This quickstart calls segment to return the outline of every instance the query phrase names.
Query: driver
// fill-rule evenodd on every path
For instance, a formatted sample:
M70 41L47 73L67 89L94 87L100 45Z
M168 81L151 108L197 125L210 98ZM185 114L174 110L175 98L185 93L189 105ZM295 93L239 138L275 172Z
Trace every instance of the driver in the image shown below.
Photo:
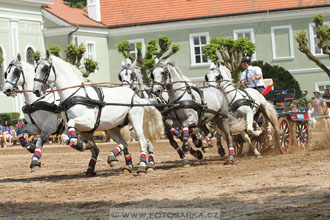
M246 85L250 88L253 88L257 90L261 93L265 88L264 82L263 80L262 71L260 67L251 65L251 61L250 57L245 55L242 59L241 61L241 65L244 70L241 75L240 79L240 83L241 85L248 84Z

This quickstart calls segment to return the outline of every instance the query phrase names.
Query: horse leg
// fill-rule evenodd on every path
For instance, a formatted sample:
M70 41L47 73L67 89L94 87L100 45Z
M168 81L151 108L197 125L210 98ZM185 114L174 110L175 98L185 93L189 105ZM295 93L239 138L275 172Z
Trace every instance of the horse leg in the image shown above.
M118 161L117 157L123 150L124 152L124 153L126 164L126 168L122 169L131 172L133 167L131 156L131 155L128 151L127 147L128 145L127 143L122 136L120 132L120 128L117 127L106 131L111 138L118 144L110 153L107 160L108 164L112 167L116 166Z
M216 121L217 125L218 128L223 131L224 135L225 135L228 147L229 155L229 159L225 161L224 165L234 164L235 149L234 149L233 145L233 141L231 133L230 134L229 119L227 118L221 118L217 117L215 121ZM219 130L218 132L220 132Z
M182 160L182 164L185 166L189 166L189 161L185 158L185 154L174 139L174 135L173 134L170 130L169 128L165 127L165 129L166 135L169 141L171 146L176 150L179 155L179 156Z
M146 167L147 165L147 141L144 136L143 129L143 125L144 109L140 107L134 107L129 111L128 116L129 122L130 122L135 132L135 133L140 145L140 162L138 170L138 174L145 174L147 171Z
M92 146L89 142L85 140L77 139L77 140L76 144L70 143L69 130L64 131L61 136L62 143L63 143L70 146L72 148L81 152L92 148Z
M222 144L222 139L221 139L222 137L220 133L218 132L216 132L215 136L217 141L218 155L219 153L220 157L224 157L226 153L225 154L225 150Z
M34 125L30 124L27 124L23 129L17 136L20 143L22 147L27 149L30 153L34 153L35 147L34 145L30 143L26 140L25 133L30 134L39 134L40 132L38 128Z
M252 110L250 110L246 112L246 116L247 128L246 127L247 132L249 135L258 137L263 131L262 129L257 129L259 130L254 131L253 126L254 119L254 115Z
M241 136L245 142L247 142L250 148L250 149L255 155L258 159L261 158L261 155L256 148L252 143L250 138L248 134L244 131L241 134Z
M80 132L81 138L82 136L83 141L89 145L91 145L90 149L91 153L91 158L89 162L88 167L86 172L86 176L87 176L91 177L96 175L95 171L95 167L97 160L99 152L99 149L95 143L93 139L93 133L87 132Z
M155 169L155 164L153 152L153 147L152 143L148 140L147 141L148 157L148 164L147 169L148 173L150 171L154 171Z
M181 139L183 143L182 148L184 152L188 152L189 151L191 155L198 159L203 159L203 155L200 150L195 150L192 148L191 147L188 140L189 140L189 130L188 126L184 126L182 133Z

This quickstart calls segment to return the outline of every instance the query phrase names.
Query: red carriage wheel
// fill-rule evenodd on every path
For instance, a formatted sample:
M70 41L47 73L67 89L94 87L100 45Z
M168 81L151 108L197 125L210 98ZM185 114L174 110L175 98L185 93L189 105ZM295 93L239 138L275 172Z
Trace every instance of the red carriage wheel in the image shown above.
M308 126L308 122L296 122L292 129L293 142L296 148L297 147L303 149L305 149L309 147L310 141L309 131Z
M281 131L279 138L280 149L281 153L288 153L291 146L291 127L289 122L286 117L282 117L281 119L280 117L279 123L280 133Z

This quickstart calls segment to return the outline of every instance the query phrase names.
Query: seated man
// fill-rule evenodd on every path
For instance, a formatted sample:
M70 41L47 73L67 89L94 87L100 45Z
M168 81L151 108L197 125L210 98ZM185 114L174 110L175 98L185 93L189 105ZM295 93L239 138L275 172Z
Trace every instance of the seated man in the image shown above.
M240 84L244 84L245 82L249 88L253 88L257 90L261 93L265 88L265 85L263 80L262 71L260 67L251 65L251 60L249 56L244 56L241 61L241 64L244 69L245 69L242 73L240 79Z

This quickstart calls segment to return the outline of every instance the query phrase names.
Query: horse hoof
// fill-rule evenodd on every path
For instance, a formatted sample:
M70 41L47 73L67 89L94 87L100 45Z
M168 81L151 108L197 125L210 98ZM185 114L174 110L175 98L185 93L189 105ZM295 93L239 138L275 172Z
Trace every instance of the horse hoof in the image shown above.
M147 169L146 166L139 166L138 171L137 169L137 174L140 176L145 175L147 173Z
M224 163L224 165L234 165L235 163L234 159L227 159Z
M126 173L129 174L127 173L132 173L132 170L133 166L131 165L126 165L126 167L122 168L122 172Z
M198 158L199 160L203 159L203 155L201 151L199 150L197 150L196 152L197 156L197 160Z
M151 163L150 162L147 166L147 172L149 173L150 172L154 172L155 170L155 164Z
M209 151L209 147L203 147L202 149L203 153L205 153Z
M37 169L41 167L41 162L40 162L36 160L32 160L30 166L31 172L33 172L37 170Z
M112 167L113 167L117 165L118 160L115 156L111 155L109 156L108 157L107 161L111 168Z
M185 159L184 160L183 158L182 163L184 167L189 167L190 165L189 160Z
M86 176L89 177L94 177L96 174L97 173L93 170L95 169L89 168L88 168L86 172Z
M30 153L34 153L36 147L35 146L31 144L32 145L27 146L27 148L26 148Z
M218 149L218 154L221 156L219 157L224 157L225 155L225 151L222 147L221 149Z
M199 139L198 139L194 141L194 144L196 148L201 148L202 146L202 141Z
M76 146L78 142L78 139L76 138L71 138L70 141L70 145L72 145Z
M263 157L259 154L257 155L256 156L257 159L261 159Z

